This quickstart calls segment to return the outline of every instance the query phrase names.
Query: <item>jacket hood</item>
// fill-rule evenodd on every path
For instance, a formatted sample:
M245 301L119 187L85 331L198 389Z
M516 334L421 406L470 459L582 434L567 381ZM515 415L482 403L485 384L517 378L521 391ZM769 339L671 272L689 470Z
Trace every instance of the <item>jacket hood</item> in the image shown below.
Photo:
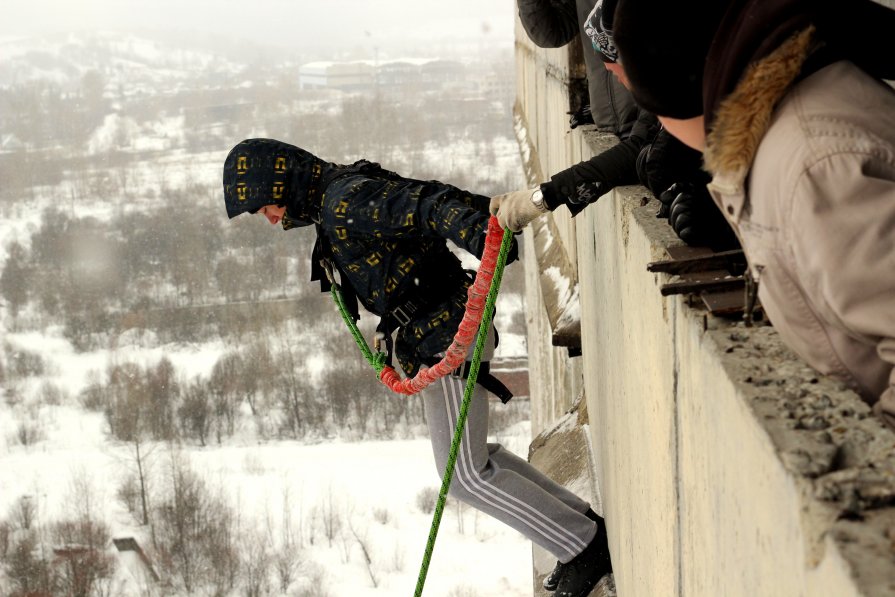
M814 33L814 27L809 27L790 38L768 56L750 65L736 87L720 104L715 112L711 129L707 135L704 156L705 169L714 176L722 174L731 181L742 182L748 173L759 145L769 126L774 109L799 75L811 52Z
M892 58L891 33L895 28L895 11L872 0L734 0L694 0L682 3L663 0L620 0L613 23L615 41L635 98L642 107L658 115L682 119L703 115L709 132L719 106L738 85L752 65L768 57L799 32L813 27L815 44L822 46L829 63L836 60L849 60L874 77L891 80L895 74L895 62Z
M594 50L599 53L602 60L608 63L618 63L618 51L615 45L612 28L617 0L598 0L588 16L583 29L590 39Z
M834 0L730 0L728 8L716 31L706 60L703 78L703 95L706 130L710 130L718 107L739 84L755 63L768 57L806 29L813 28L813 50L820 50L823 58L811 57L816 69L822 61L850 60L863 70L876 78L889 79L895 76L895 61L892 57L891 33L895 26L895 11L870 0L852 0L847 3Z
M223 169L223 181L224 199L228 217L233 218L243 213L254 213L264 206L272 204L285 205L287 209L283 223L284 229L319 222L324 178L335 166L298 147L277 140L256 138L244 140L235 146L227 156Z

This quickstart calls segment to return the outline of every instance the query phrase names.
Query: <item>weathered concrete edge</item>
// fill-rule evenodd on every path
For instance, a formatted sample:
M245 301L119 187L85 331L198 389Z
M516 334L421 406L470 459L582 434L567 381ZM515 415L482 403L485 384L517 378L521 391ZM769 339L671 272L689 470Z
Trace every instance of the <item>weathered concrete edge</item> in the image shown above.
M819 566L825 557L842 558L850 569L858 595L891 595L895 587L895 435L873 417L868 406L853 392L840 383L820 375L787 349L772 326L750 327L711 316L698 306L690 307L680 297L681 307L678 311L688 325L702 329L703 350L722 367L741 400L772 445L783 468L790 474L801 496L806 567ZM633 225L651 241L655 258L662 258L665 247L679 243L655 218L656 204L641 205L648 192L640 186L620 189L611 200L624 202L622 227L627 237ZM827 549L837 550L837 554L824 554Z
M580 348L580 313L578 307L578 283L576 270L558 239L559 234L551 217L535 219L529 227L531 231L538 264L542 265L540 276L541 290L547 315L552 333L552 345L557 346ZM528 186L533 188L542 182L545 178L540 165L540 158L528 130L528 124L520 104L516 102L514 106L514 130L520 150Z

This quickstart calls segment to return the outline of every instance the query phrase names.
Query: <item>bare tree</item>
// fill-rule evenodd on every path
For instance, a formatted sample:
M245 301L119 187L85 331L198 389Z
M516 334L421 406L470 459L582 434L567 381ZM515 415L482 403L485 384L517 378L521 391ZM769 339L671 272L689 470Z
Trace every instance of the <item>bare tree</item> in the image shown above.
M56 579L49 560L39 541L37 532L29 531L18 538L12 546L10 553L5 562L4 570L9 587L8 595L52 594L56 584Z
M349 516L349 527L350 531L360 548L368 575L374 588L377 588L380 581L377 577L374 567L372 557L372 552L365 532L359 532L352 519Z
M28 301L30 285L33 276L29 275L31 271L27 263L27 254L25 249L19 242L12 242L8 249L8 255L0 277L0 294L6 301L12 320L14 332L16 318L19 311Z
M9 551L11 544L11 539L13 530L10 524L4 520L0 520L0 562L2 562L6 557Z
M307 378L301 375L301 359L296 348L291 343L284 330L278 337L276 352L278 358L275 368L276 373L274 377L275 388L285 419L286 426L294 438L301 438L306 427L313 428L320 418L320 414L315 407L313 399L314 393L308 391L309 384Z
M209 382L209 386L213 400L213 415L214 427L218 444L222 441L223 436L229 436L234 433L238 406L238 392L237 387L239 377L242 373L239 364L240 359L236 353L228 353L219 359L214 365Z
M93 597L98 589L103 585L102 581L109 578L114 570L114 562L105 549L110 537L106 525L93 519L80 517L53 524L52 537L59 546L55 550L57 585L61 593L73 597Z
M176 379L176 373L173 365L167 357L163 357L154 368L148 369L145 373L145 381L142 394L144 417L153 437L157 439L172 439L175 435L174 414L180 394L180 385Z
M207 384L197 380L185 386L182 393L182 401L177 410L179 423L184 437L191 437L197 439L204 448L211 429L213 415L209 389Z
M248 537L244 536L241 546L242 560L241 577L244 597L266 597L272 594L270 583L270 575L272 567L272 556L269 544L263 536L256 532L251 532Z
M284 486L282 500L282 518L280 522L279 533L280 538L279 547L273 554L273 566L276 572L280 591L285 594L294 579L296 568L296 561L299 555L300 546L296 541L292 520L292 507L289 486ZM271 544L275 544L276 534L275 526L268 524L268 536Z
M319 510L323 527L324 534L328 541L330 548L342 525L342 520L335 494L332 485L329 485L319 505Z
M31 495L23 495L14 503L10 512L9 517L14 528L24 530L31 530L36 521L37 513L37 504Z
M205 499L204 487L199 479L186 467L177 453L172 452L170 457L169 478L171 485L170 494L157 508L155 531L161 548L166 556L165 561L170 563L170 572L177 576L185 589L189 592L196 588L200 566L199 555L195 549L196 535L203 526L203 518L208 515Z
M177 580L185 591L192 592L211 586L224 595L233 589L241 566L237 546L237 521L230 507L218 496L213 496L200 477L183 461L183 456L172 450L168 472L168 486L167 495L156 499L153 512L155 548L168 575Z
M152 476L153 456L157 446L143 442L142 434L137 434L129 444L130 451L126 462L133 484L133 507L138 503L141 524L145 526L150 523L150 493Z

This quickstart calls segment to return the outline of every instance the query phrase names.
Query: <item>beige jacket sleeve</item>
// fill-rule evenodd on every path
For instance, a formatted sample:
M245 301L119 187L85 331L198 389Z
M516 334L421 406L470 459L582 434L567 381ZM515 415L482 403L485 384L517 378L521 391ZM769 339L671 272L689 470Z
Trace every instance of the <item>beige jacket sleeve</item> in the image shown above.
M875 344L879 361L852 366L857 380L866 384L868 379L880 379L880 366L888 375L888 383L877 381L874 385L882 391L874 410L895 429L895 159L890 148L866 145L851 153L838 153L824 158L811 165L798 180L793 190L791 218L785 219L791 229L792 247L798 271L810 280L806 288L817 293L811 300L825 310L822 316L832 328L863 344Z

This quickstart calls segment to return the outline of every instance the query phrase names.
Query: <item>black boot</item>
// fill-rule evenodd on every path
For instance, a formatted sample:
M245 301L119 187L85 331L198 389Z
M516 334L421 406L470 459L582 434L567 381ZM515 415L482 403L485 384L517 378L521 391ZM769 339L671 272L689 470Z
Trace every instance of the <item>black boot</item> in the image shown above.
M548 591L554 591L558 586L564 564L558 561L557 561L556 565L552 571L545 577L542 583L543 588Z
M545 577L542 583L543 588L548 591L553 591L557 589L563 570L564 564L558 561L552 571ZM603 519L590 508L583 514L590 519L598 523L598 525L604 525Z
M601 579L612 571L606 527L602 519L597 522L598 526L597 533L589 545L578 555L563 566L556 592L556 597L586 597Z

